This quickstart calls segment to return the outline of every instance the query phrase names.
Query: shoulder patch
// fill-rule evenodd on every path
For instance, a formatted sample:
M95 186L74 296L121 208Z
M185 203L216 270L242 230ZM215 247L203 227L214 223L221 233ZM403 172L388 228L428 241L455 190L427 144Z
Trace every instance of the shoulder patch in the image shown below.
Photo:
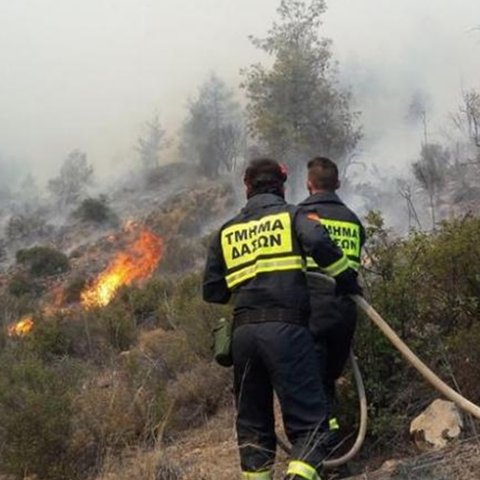
M314 212L311 212L307 214L307 218L310 220L317 222L321 222L321 220L318 214Z

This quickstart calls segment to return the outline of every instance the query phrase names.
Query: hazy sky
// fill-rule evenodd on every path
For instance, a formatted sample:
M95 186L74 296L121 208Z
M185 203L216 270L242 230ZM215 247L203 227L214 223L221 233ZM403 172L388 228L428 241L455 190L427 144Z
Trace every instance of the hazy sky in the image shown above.
M274 18L278 0L0 0L0 154L31 165L42 175L58 166L69 151L76 147L87 151L90 160L106 172L119 162L130 157L142 123L156 111L172 136L183 117L188 96L193 94L212 69L235 87L239 82L239 68L265 58L249 44L247 34L264 34ZM480 87L480 32L473 29L480 24L480 0L330 0L322 32L332 38L343 82L351 85L362 113L366 136L361 155L378 158L398 156L398 161L409 156L417 147L398 152L399 146L413 142L412 129L405 126L405 106L415 91L428 92L431 98L433 135L439 127L439 123L458 102L462 88Z

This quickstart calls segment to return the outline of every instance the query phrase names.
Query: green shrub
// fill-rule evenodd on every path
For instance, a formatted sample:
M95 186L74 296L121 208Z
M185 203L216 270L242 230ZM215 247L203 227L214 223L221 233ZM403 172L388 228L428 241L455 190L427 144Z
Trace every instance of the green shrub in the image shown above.
M15 274L10 280L8 284L8 292L12 295L16 297L21 297L26 295L31 296L38 296L42 292L43 288L33 280L22 274Z
M429 233L413 232L403 238L396 237L384 227L381 217L377 212L366 217L369 239L367 246L367 268L363 275L366 295L374 306L405 341L433 370L453 386L453 379L457 380L461 389L469 393L474 401L480 401L479 391L470 379L478 378L477 357L480 358L476 320L480 315L480 244L478 240L480 220L475 218L459 219L442 223L437 231ZM360 321L355 346L365 376L370 405L371 421L370 433L377 439L377 446L398 438L400 425L405 425L412 418L437 395L403 359L370 321L364 318Z
M173 321L176 326L186 332L189 343L194 352L209 360L212 356L212 347L213 341L212 330L219 318L231 316L232 311L230 305L214 305L204 302L202 298L202 282L200 273L195 273L184 276L177 282L175 291L172 297L169 301L172 311Z
M128 350L134 343L138 334L135 317L130 310L120 303L114 302L104 308L96 309L90 313L97 317L96 321L112 347L119 351Z
M172 295L174 288L173 282L162 278L154 277L140 287L134 285L122 288L117 295L117 300L126 305L134 314L138 324L143 324L145 320L152 319L153 324L165 329L171 328L168 309L168 299Z
M74 371L64 363L47 366L34 356L22 356L3 353L0 358L0 467L3 473L11 474L18 478L33 475L46 480L68 480L78 477L70 468L69 443L71 432L71 390L75 377Z
M55 357L64 357L72 352L72 345L73 339L68 336L66 325L69 319L64 319L60 316L54 316L45 318L34 318L34 327L32 331L23 341L25 345L36 355L45 360L51 359Z
M27 249L22 249L17 251L16 256L17 263L28 265L30 273L35 276L46 276L58 274L68 271L70 267L68 259L64 253L50 247L41 246L37 246Z
M73 213L73 217L85 222L90 222L100 224L109 223L114 224L118 224L118 218L108 204L108 200L106 196L102 195L97 198L88 198L82 201L80 205Z

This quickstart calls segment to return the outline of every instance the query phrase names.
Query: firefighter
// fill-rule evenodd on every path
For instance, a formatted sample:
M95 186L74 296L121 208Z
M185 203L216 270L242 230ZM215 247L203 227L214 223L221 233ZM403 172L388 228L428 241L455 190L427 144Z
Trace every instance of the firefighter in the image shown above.
M312 335L308 330L309 298L304 265L306 253L314 259L326 272L337 279L338 287L345 294L358 292L356 276L349 267L347 258L330 239L320 222L310 220L296 207L284 201L284 183L287 177L286 172L276 161L269 159L257 159L250 162L245 172L244 181L246 187L247 203L240 213L223 225L210 246L203 280L203 298L209 303L227 303L233 295L234 307L234 326L232 346L237 417L236 425L243 480L270 480L276 447L274 424L273 393L277 394L280 404L286 433L292 445L292 459L289 464L286 479L320 480L319 473L325 452L322 442L328 430L328 418L322 381Z
M309 323L322 361L324 387L330 411L334 411L335 382L342 373L349 354L354 333L357 316L356 307L352 299L344 295L337 296L332 283L309 277L309 285L311 293L311 314ZM308 162L308 173L307 186L310 196L299 205L306 215L317 219L328 231L330 236L346 255L352 270L359 271L361 250L365 240L365 231L359 219L354 212L345 205L335 192L340 186L337 165L331 160L324 157L316 157ZM332 415L329 422L331 434L327 443L331 448L339 442L339 424L336 418ZM307 266L309 270L322 271L313 258L307 258Z

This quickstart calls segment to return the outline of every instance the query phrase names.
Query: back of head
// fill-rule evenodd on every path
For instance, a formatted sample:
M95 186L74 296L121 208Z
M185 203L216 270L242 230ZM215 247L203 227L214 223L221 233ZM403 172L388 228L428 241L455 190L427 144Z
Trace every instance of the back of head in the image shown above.
M247 188L247 196L248 198L261 193L272 193L284 197L284 184L287 178L286 169L275 160L267 158L258 158L250 161L245 172L244 178L244 182Z
M339 181L337 165L331 160L325 157L316 157L308 162L308 180L310 189L315 191L330 191L332 192L338 189L340 185Z

